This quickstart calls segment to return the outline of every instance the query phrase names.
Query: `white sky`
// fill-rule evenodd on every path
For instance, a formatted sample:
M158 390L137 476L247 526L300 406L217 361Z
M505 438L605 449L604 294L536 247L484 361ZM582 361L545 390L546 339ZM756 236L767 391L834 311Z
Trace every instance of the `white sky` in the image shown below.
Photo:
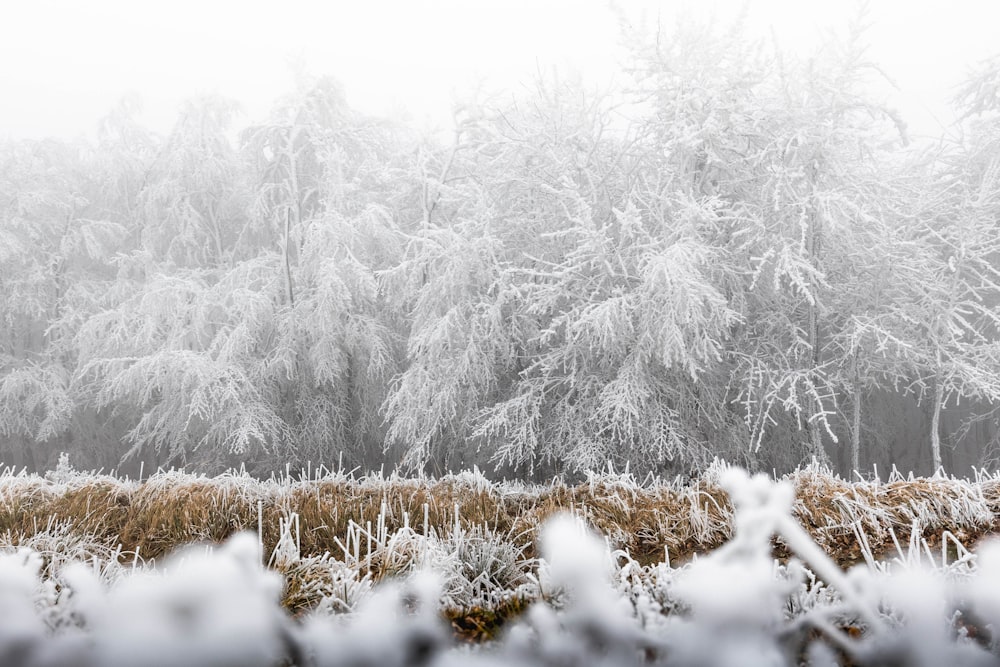
M137 91L145 105L143 120L161 132L167 130L182 99L214 91L243 102L249 119L262 118L275 98L292 88L291 63L300 62L310 74L331 74L342 81L352 106L380 114L399 106L407 109L418 119L447 124L452 96L482 76L508 88L531 76L538 66L570 65L596 83L608 80L616 66L617 26L605 0L297 0L270 1L174 0L154 4L145 0L0 0L0 137L71 137L92 132L97 122L126 92ZM946 102L952 87L974 63L1000 50L1000 0L871 0L869 5L871 54L896 80L902 90L893 98L917 133L939 133L936 119L951 120ZM851 0L748 0L750 28L762 36L772 29L783 46L807 50L824 30L844 28L857 7ZM740 0L618 0L628 13L659 13L667 22L679 7L712 6L720 18L732 17L744 3Z

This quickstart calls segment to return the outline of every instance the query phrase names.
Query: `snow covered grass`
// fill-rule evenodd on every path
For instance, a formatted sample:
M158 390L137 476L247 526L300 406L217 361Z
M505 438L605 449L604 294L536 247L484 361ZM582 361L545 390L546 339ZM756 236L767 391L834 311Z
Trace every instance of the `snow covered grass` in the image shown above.
M617 548L642 564L679 563L723 545L733 534L732 506L718 479L723 466L717 463L696 480L637 480L627 473L593 474L577 486L557 482L541 486L489 481L478 472L465 472L433 480L374 475L360 478L325 470L261 481L238 471L210 478L174 471L159 472L140 482L74 471L68 465L41 476L6 470L0 474L0 534L9 533L14 544L44 532L53 521L73 533L144 559L156 559L191 541L217 543L242 530L261 531L264 553L271 554L280 540L282 522L297 516L296 548L303 557L367 557L369 547L381 547L392 537L400 547L405 528L415 537L447 538L456 533L493 543L504 541L527 559L537 555L537 527L553 514L569 511L585 520ZM973 481L948 477L850 482L815 468L800 470L786 478L795 488L794 514L822 549L843 565L891 555L908 542L914 529L935 550L947 530L962 544L971 544L993 528L1000 509L1000 478L981 474ZM365 563L376 581L401 567L394 560Z
M294 511L278 521L276 541L267 552L254 532L239 531L218 546L188 546L152 563L104 546L100 538L73 533L67 520L55 520L31 534L8 532L0 547L0 664L9 665L413 665L525 665L529 666L664 665L1000 665L1000 642L992 633L1000 624L1000 542L987 542L970 552L949 536L939 556L918 530L923 521L971 518L983 497L970 492L992 481L923 480L861 485L855 496L814 470L777 482L717 465L682 498L700 523L688 535L707 530L705 516L726 518L726 543L681 563L641 562L586 525L581 507L547 516L528 557L521 535L498 532L484 523L466 526L459 509L448 526L434 524L430 508L390 528L388 494L373 524L351 521L336 550L313 555L302 550L309 528ZM918 523L894 557L878 561L868 542L861 547L869 562L845 570L826 553L800 522L803 507L824 536L851 522L859 539L881 526L891 535L906 521ZM592 496L627 517L650 491L621 476L608 476L583 485ZM81 475L46 481L11 474L3 494L17 487L36 501L58 497L58 484L78 489ZM218 482L232 500L265 502L247 490L302 491L299 481L257 483L234 477ZM804 500L802 488L822 482L854 503L833 500L824 513ZM876 499L906 497L909 507L866 511L858 500L866 492ZM475 636L495 639L474 649L455 643L447 621ZM144 491L151 496L180 481L202 490L211 480L179 478L159 479ZM500 633L485 624L498 608L517 613ZM416 489L434 485L427 481L369 480L365 483ZM473 478L478 492L499 493L498 489ZM775 537L788 558L774 558ZM136 497L144 485L121 483ZM448 611L463 604L470 613L460 617Z
M0 555L31 574L32 604L46 636L61 636L73 628L89 637L94 626L80 607L76 586L117 601L117 591L167 577L195 553L209 561L236 549L270 585L267 611L297 632L328 623L343 624L406 583L430 576L434 583L433 618L449 621L453 635L474 640L501 638L511 625L519 627L505 642L539 623L557 625L536 631L546 636L568 621L560 615L548 620L534 605L569 611L579 606L558 573L571 568L542 555L563 553L552 542L585 540L584 523L601 535L592 570L600 569L612 592L587 592L588 606L630 610L621 614L643 632L659 636L683 618L697 624L702 604L717 625L747 624L724 609L770 605L781 612L762 626L750 624L749 634L789 633L824 637L835 629L841 634L825 641L842 654L844 629L900 624L900 617L866 595L907 572L924 570L957 601L953 582L977 576L976 542L996 529L1000 479L981 473L972 481L945 477L848 482L815 467L797 471L776 485L762 480L733 482L733 471L719 462L694 481L637 480L627 473L592 474L575 487L558 482L545 486L490 482L475 470L435 480L377 476L359 478L333 471L261 480L236 472L210 478L173 471L159 472L141 482L74 471L66 464L42 477L8 470L0 476ZM986 627L956 602L948 608L952 632L983 636ZM573 516L580 524L555 523L546 542L538 529L554 516ZM206 548L180 558L168 555L189 544L230 545ZM696 589L719 593L701 604ZM859 562L865 575L843 569Z

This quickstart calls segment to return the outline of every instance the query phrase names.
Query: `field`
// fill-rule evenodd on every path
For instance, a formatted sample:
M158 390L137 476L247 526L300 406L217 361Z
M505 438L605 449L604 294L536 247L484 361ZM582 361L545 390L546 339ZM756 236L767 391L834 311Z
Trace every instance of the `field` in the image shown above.
M146 22L118 8L26 13L3 42L17 69L0 122L0 667L402 667L520 665L531 667L1000 666L1000 160L1000 54L981 9L921 8L915 24L893 8L859 6L838 25L800 24L786 45L766 12L792 20L791 6L715 12L692 0L597 3L379 3L241 8L237 11L158 7ZM53 131L50 120L134 88L85 78L152 76L155 71L174 72L148 109L130 92L80 132ZM406 87L378 83L382 66L403 74L424 103L436 94L418 73L443 75L453 96L439 119L406 107ZM493 41L528 70L455 78ZM378 110L328 67L373 65L364 84L392 105ZM573 34L595 64L577 69L549 50ZM940 84L958 51L945 114L924 94ZM293 44L282 91L272 77L280 42ZM934 60L914 59L911 85L892 73L908 51ZM3 114L24 104L34 130L22 133ZM186 101L164 106L167 90L200 82ZM955 13L954 47L946 45L944 13ZM65 91L52 88L61 71L74 79Z
M528 664L629 664L623 659L658 664L729 664L721 653L703 663L691 651L726 652L727 640L759 653L763 664L794 664L805 656L864 664L882 661L919 634L930 657L955 654L960 664L988 664L996 659L988 621L1000 598L994 590L976 606L974 583L1000 574L980 563L978 544L998 529L1000 478L982 473L972 481L946 477L849 482L817 468L802 469L775 483L717 463L696 480L637 480L625 473L592 474L579 485L493 482L474 471L430 479L362 476L323 469L261 481L239 472L213 477L161 471L141 481L74 471L65 465L43 476L6 470L0 478L0 602L6 615L21 604L36 624L0 632L0 646L11 652L39 643L31 664L65 664L42 661L87 636L96 664L178 664L147 662L128 647L154 641L187 646L189 664L365 664L387 648L372 638L382 632L416 633L416 651L433 651L436 660L458 660L466 645L480 645L475 659L504 656ZM321 658L345 643L355 642L359 662ZM416 656L377 657L378 664L419 664ZM255 646L259 646L234 662L225 656L236 646ZM698 650L681 638L708 632L702 643ZM133 640L119 642L123 622Z

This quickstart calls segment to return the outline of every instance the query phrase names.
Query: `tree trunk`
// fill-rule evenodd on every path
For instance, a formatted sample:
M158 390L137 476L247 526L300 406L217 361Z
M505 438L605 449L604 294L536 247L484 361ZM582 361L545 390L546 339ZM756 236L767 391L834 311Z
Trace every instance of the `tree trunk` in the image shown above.
M214 247L216 262L217 266L222 266L224 258L224 250L221 235L220 224L217 217L214 202L210 199L206 206L209 222L210 230ZM233 265L231 256L229 264L231 269Z
M284 233L284 249L283 247L287 297L289 305L294 307L294 293L290 265L291 261L290 256L290 232L293 227L299 228L302 215L297 172L296 149L295 145L298 134L298 127L293 127L290 133L287 149L288 162L289 166L290 196L292 200L289 207L286 211Z
M931 442L932 464L932 474L936 474L942 466L941 453L940 436L939 432L940 426L940 416L943 400L943 385L940 378L935 378L935 385L932 417L931 424Z
M290 211L286 210L283 245L283 257L286 288L286 295L288 303L292 308L295 304L292 277L290 267L289 249L290 237Z
M853 369L853 381L854 389L852 422L851 433L851 472L858 472L860 469L860 437L861 415L861 392L857 354L855 354L852 361Z
M819 303L819 288L816 281L811 278L810 282L811 294L811 300L808 306L808 333L811 350L811 360L813 376L818 380L821 363L821 343L818 307ZM807 240L807 250L810 262L814 267L818 267L821 250L822 234L821 225L816 209L815 201L811 205L810 224ZM830 466L830 460L825 451L822 441L822 425L819 419L813 419L808 422L811 455L820 462ZM811 182L815 183L817 179L815 167L810 167ZM817 410L822 411L824 406L818 403Z
M54 287L54 300L52 321L56 326L51 327L52 332L49 339L49 344L59 349L59 359L64 367L68 367L68 352L62 344L65 333L61 321L64 311L65 299L68 286L66 278L67 260L60 247L53 269ZM73 216L72 212L67 216L62 236L60 242L60 246L69 233Z
M860 435L861 413L861 397L859 391L854 398L852 426L851 466L851 471L856 472L860 470Z

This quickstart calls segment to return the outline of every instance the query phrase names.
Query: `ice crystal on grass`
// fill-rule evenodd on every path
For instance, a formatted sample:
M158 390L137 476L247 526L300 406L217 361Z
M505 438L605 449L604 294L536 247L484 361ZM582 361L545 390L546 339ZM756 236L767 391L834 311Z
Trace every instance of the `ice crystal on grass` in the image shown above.
M436 616L437 604L441 582L432 574L424 572L406 582L389 582L362 603L357 613L345 618L314 615L306 621L299 636L300 644L311 665L321 666L376 665L387 667L417 667L428 663L447 643L445 630Z
M1000 543L987 543L970 553L945 534L939 557L918 528L901 541L896 558L841 570L794 517L801 507L794 496L804 477L778 482L717 464L695 486L670 488L676 505L704 517L727 517L728 542L675 567L666 562L644 564L589 528L581 517L629 516L645 491L626 475L590 478L588 497L600 511L555 512L541 527L539 556L528 558L513 534L462 522L456 508L448 528L431 521L433 497L422 503L427 520L410 522L413 502L387 501L387 489L405 485L411 495L425 492L428 480L369 480L382 504L375 525L349 522L348 537L336 553L310 554L302 546L312 527L278 497L303 491L298 482L231 479L222 484L231 494L277 505L277 534L259 516L275 547L266 559L259 536L242 531L218 546L192 546L156 563L119 563L122 553L57 521L33 535L10 532L0 548L0 664L23 666L298 666L383 665L389 667L520 665L526 667L626 667L648 665L771 667L834 664L972 667L1000 664L1000 647L993 633L1000 624ZM522 596L510 609L527 611L518 618L504 618L506 630L480 633L497 639L475 650L453 646L441 614L455 620L455 610L483 611L510 603L512 596ZM936 513L958 517L980 511L974 492L938 481L911 491L926 501L908 510L916 522ZM214 481L175 476L145 489L144 502L152 502L151 493L171 495L170 483L183 482L190 495L170 498L179 507L197 511L192 499L205 497ZM12 484L38 495L52 492L15 476ZM785 563L773 558L775 539L792 555ZM72 475L53 483L70 490L81 487ZM476 493L493 495L485 481L474 478ZM574 498L564 485L553 490L553 498ZM876 501L888 485L864 489ZM401 514L401 525L390 526L393 510ZM839 481L823 477L830 488L839 488Z

